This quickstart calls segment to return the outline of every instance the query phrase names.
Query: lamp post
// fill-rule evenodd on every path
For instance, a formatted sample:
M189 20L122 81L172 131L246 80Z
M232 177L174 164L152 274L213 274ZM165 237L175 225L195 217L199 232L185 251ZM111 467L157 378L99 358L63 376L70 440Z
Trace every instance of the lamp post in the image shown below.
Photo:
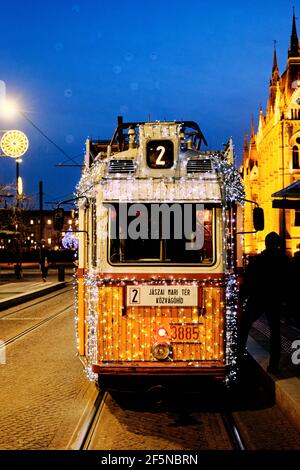
M16 193L15 216L16 244L16 253L15 272L17 279L20 279L22 270L20 251L20 241L17 234L19 227L19 205L20 197L23 193L22 180L19 173L19 164L22 160L19 158L27 152L29 144L27 136L23 132L16 130L11 130L9 131L5 131L2 136L0 142L0 148L2 156L14 158L16 163Z
M20 196L22 196L23 192L23 186L22 179L20 176L19 167L19 163L23 161L20 159L16 159L16 207L18 208L19 206Z

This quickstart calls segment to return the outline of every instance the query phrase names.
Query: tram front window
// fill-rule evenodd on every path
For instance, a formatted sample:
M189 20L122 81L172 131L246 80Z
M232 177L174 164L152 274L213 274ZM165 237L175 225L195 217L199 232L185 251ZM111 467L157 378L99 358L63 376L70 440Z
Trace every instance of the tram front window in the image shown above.
M215 241L214 229L215 223L215 208L211 205L203 205L200 210L196 204L178 204L177 211L171 209L175 205L169 204L164 204L165 208L170 208L166 215L162 210L157 218L157 212L153 207L160 204L143 204L144 210L137 210L134 215L129 215L131 204L114 204L109 210L109 234L108 255L110 264L193 264L210 266L214 263ZM186 209L188 215L183 215Z

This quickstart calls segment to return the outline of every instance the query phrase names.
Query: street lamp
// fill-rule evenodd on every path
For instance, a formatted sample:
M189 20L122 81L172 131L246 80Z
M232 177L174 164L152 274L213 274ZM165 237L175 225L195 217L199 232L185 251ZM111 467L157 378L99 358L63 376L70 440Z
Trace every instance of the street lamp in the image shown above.
M1 103L0 116L4 118L5 119L11 119L15 117L18 113L18 107L16 102L12 100L6 98L2 100L1 99Z
M23 132L16 130L5 131L0 141L0 147L2 151L4 156L10 157L15 159L16 165L16 206L18 207L19 203L19 199L23 192L23 186L22 179L19 174L19 163L23 161L19 158L24 155L27 151L29 146L29 142L27 136Z
M18 229L18 219L19 199L23 192L23 186L22 179L19 174L19 163L22 161L20 157L24 155L27 151L29 146L29 142L27 136L23 132L16 130L11 130L9 131L5 131L1 138L0 143L0 149L3 156L14 158L16 162L16 200L15 213L16 223L15 225L17 233ZM21 271L22 271L20 255L20 249L19 242L16 237L16 258L15 271L17 279L21 278Z

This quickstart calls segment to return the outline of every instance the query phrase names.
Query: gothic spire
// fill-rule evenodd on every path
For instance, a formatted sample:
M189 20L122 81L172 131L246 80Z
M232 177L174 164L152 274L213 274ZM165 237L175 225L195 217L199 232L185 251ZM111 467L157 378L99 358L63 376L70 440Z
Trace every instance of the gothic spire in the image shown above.
M295 10L293 6L293 13L292 28L292 32L291 36L289 52L288 53L288 57L297 57L300 55L299 52L299 44L297 32L296 23Z
M253 139L254 141L255 137L255 128L254 123L254 119L252 116L251 127L251 139Z
M247 155L248 156L249 149L248 144L248 134L244 133L244 155Z
M244 148L243 159L244 165L247 165L248 160L249 156L249 151L248 140L248 136L245 132L244 135Z
M277 59L276 46L276 40L274 40L274 47L273 62L272 71L272 75L270 83L271 87L272 86L276 85L276 83L279 79L279 71Z
M250 171L254 165L257 164L258 159L257 146L256 148L255 130L254 119L252 116L251 131L250 143L249 154L249 165Z
M274 51L273 60L272 75L277 71L278 73L277 53L276 55L276 40L274 40Z

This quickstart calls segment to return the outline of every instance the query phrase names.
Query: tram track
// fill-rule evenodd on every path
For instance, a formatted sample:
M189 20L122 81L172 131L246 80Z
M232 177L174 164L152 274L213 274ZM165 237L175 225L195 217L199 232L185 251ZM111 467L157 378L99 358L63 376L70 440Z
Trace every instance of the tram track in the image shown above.
M33 300L31 300L27 301L22 304L22 307L18 308L11 307L5 310L13 310L8 312L3 314L3 316L0 312L0 320L1 320L9 316L23 312L31 308L51 300L72 290L72 287L65 286L67 287L62 289L63 290L52 292L54 293L47 294L41 298L37 299L37 301Z
M103 428L103 423L101 423L102 416L104 411L105 405L109 406L109 401L110 395L107 391L95 393L96 389L95 387L93 398L84 413L81 420L70 441L67 447L70 450L94 450L98 448L94 445L97 441L97 436L102 433L106 433L108 430ZM229 410L217 413L211 413L214 415L219 415L228 436L233 451L243 451L247 450L246 444L236 423L232 413ZM127 450L131 450L130 445ZM142 450L149 450L147 449L139 449ZM161 418L163 420L163 413ZM136 418L140 420L142 418Z
M234 450L244 451L247 450L246 444L242 436L234 418L231 412L227 411L221 414L222 419L225 427L227 431L233 446Z
M43 319L38 322L15 335L2 342L2 346L7 346L12 344L19 340L46 324L64 313L68 310L73 306L73 303L72 303L50 316Z
M108 392L101 393L100 392L96 400L95 405L90 416L90 420L86 422L86 426L84 434L82 436L81 442L79 441L79 450L88 450L91 448L91 444L94 436L97 431L98 426L100 421L103 408L106 401L108 397Z

